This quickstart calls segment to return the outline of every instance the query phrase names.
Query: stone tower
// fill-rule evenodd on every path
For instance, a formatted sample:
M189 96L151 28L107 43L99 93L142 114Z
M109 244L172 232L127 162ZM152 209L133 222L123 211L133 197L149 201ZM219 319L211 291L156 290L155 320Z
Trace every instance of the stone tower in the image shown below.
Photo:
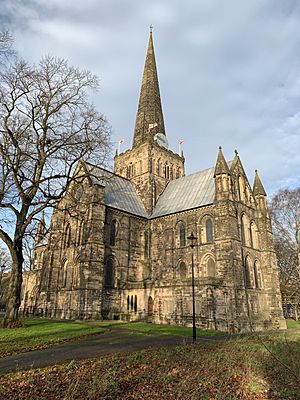
M136 189L140 196L147 212L151 213L155 205L158 198L165 188L169 181L184 176L184 157L173 152L168 149L168 143L165 130L156 65L152 34L150 30L150 35L143 75L137 114L132 148L124 153L115 155L115 173L131 180L135 185Z

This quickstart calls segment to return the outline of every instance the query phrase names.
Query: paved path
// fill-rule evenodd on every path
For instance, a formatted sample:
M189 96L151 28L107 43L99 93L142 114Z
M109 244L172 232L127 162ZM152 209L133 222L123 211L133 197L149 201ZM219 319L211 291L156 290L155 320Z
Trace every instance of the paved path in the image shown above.
M147 335L124 330L111 329L101 334L92 335L69 342L61 343L45 349L35 350L6 357L0 359L0 374L4 374L10 372L18 370L24 370L32 368L37 368L61 364L73 360L79 360L98 357L102 355L106 355L119 352L135 351L152 347L158 347L168 345L182 344L190 341L190 338L185 338L181 336L154 334Z
M191 338L187 337L154 333L148 334L135 332L127 330L117 329L112 327L103 333L92 335L56 345L45 349L35 350L6 357L0 359L0 375L17 370L25 370L33 368L40 368L60 364L74 360L88 359L119 352L130 352L153 347L191 343ZM197 339L198 342L205 340L224 340L233 337L226 334L219 336L199 336ZM299 327L288 331L300 331ZM277 331L278 334L286 331ZM273 331L269 333L276 333Z

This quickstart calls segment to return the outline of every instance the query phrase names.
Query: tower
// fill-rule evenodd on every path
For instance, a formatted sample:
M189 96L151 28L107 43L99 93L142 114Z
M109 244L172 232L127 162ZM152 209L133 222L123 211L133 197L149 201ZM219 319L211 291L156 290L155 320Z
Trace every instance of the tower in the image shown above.
M150 34L143 75L135 126L133 142L132 148L121 154L115 155L115 173L127 178L133 182L147 212L151 213L159 196L165 188L169 181L184 176L184 157L175 153L168 149L168 143L164 123L160 94L153 42L152 32L150 29Z

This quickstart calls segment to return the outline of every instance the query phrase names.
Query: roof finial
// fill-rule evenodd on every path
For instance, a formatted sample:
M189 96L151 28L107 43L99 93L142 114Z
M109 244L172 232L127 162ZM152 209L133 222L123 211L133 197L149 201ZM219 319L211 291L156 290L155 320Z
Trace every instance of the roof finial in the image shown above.
M150 33L152 33L153 29L153 25L151 23L150 25Z
M238 150L236 149L235 148L234 152L237 157L238 155Z

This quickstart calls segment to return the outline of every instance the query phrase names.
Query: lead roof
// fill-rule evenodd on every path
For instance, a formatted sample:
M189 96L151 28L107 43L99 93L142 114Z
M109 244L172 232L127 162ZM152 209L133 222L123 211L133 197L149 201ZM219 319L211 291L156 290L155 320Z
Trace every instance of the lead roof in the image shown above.
M158 200L153 211L150 215L146 212L142 202L136 191L133 183L127 179L99 167L86 163L92 182L105 187L105 205L134 215L149 219L160 217L208 205L213 204L215 192L214 173L214 167L186 176L170 181ZM227 163L230 168L232 161Z

